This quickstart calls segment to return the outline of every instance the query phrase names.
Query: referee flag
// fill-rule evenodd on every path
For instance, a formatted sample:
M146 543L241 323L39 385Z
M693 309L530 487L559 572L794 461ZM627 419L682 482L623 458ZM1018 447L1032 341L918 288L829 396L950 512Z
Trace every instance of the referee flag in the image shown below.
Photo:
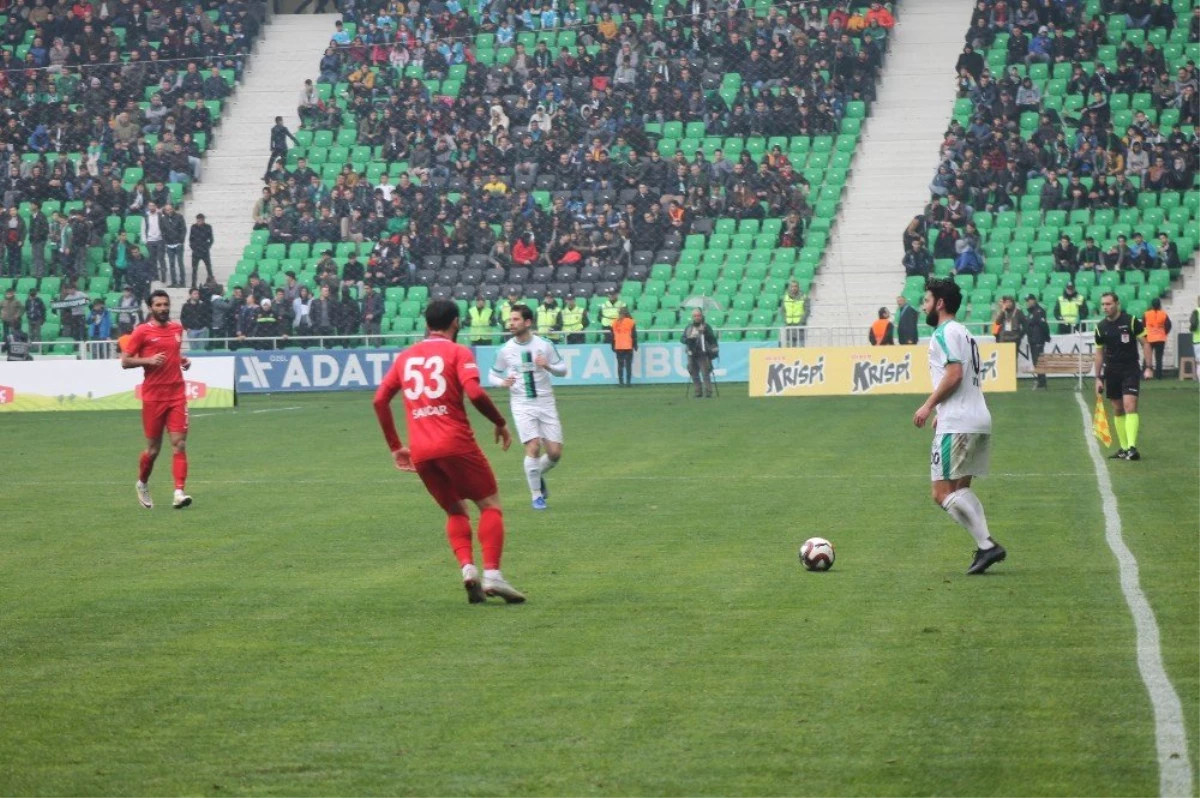
M1112 442L1112 438L1107 417L1103 396L1098 394L1096 398L1096 403L1093 418L1093 431L1097 438L1106 446L1110 446Z

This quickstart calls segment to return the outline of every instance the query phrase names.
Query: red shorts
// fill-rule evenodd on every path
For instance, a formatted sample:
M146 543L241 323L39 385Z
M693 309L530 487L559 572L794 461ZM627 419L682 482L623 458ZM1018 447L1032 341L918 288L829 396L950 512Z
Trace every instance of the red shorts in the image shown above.
M465 500L478 501L498 493L498 488L494 474L486 458L480 450L470 453L427 460L416 464L416 470L430 494L447 513L451 512L459 502Z
M188 411L186 401L181 399L170 401L143 401L142 408L142 417L145 436L149 439L159 439L163 433L164 429L172 433L186 433L188 429Z

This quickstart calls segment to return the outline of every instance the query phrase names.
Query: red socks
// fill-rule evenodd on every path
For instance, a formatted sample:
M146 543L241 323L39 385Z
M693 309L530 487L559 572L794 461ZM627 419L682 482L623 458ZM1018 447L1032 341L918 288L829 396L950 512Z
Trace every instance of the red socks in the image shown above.
M152 472L154 464L154 459L145 451L140 454L139 469L139 481L144 483L148 481Z
M473 558L472 532L469 517L465 515L451 515L447 517L446 530L447 538L460 566L472 564Z
M499 570L505 534L502 510L491 508L482 511L479 523L479 536L483 553L484 570Z
M186 482L188 471L187 457L185 452L173 454L172 471L176 489L183 490ZM155 459L146 452L142 452L139 461L139 481L147 483L153 470Z
M188 466L186 452L178 452L173 455L172 471L175 482L175 487L178 491L184 489L188 471Z

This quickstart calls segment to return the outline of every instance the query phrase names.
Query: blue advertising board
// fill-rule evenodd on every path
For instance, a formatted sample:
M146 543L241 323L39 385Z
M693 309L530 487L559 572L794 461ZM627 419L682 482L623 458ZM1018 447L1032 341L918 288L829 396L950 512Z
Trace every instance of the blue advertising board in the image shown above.
M301 350L236 352L236 391L243 394L288 392L370 390L379 385L400 349L317 350ZM611 349L601 345L563 345L558 350L568 364L567 376L555 379L555 385L610 385L616 383L616 362ZM689 381L685 348L677 343L645 343L640 346L634 360L633 375L635 382L650 384L682 383ZM728 342L721 345L721 356L713 373L719 381L746 382L749 378L749 353L752 348L776 345L760 342ZM496 347L475 347L474 351L482 375L493 366Z
M634 382L645 384L675 384L689 382L686 348L678 342L641 344L635 354L632 369ZM601 345L562 345L557 349L569 367L566 377L554 378L555 385L573 386L617 384L616 358L609 347ZM714 369L714 378L726 382L749 382L749 351L753 348L776 345L759 342L728 342L720 345L720 358ZM479 347L474 351L482 374L493 366L496 347Z

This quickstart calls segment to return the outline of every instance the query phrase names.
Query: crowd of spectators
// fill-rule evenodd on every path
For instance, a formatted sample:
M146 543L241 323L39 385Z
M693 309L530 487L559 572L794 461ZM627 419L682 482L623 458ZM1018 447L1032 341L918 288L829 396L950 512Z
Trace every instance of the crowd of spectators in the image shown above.
M1063 232L1053 248L1055 270L1076 273L1177 268L1191 253L1179 252L1171 234L1128 231L1101 241L1085 223L1098 212L1137 208L1144 192L1194 192L1198 165L1195 126L1200 115L1200 74L1193 59L1175 58L1174 69L1168 66L1162 49L1143 33L1156 28L1176 42L1175 28L1187 29L1189 42L1200 40L1200 9L1192 8L1191 18L1178 18L1169 0L1104 0L1103 4L1076 2L978 0L957 69L960 105L971 109L968 118L957 118L947 130L928 204L903 233L903 265L908 276L927 276L939 259L953 260L955 274L978 274L986 268L988 257L1004 257L1004 251L985 253L975 215L984 211L991 217L1009 211L1044 215L1061 210L1089 234ZM1025 273L1029 263L1009 256L1008 270ZM1004 36L1004 65L982 53L1000 47ZM1146 43L1137 47L1124 30L1141 31ZM1141 108L1129 108L1129 95L1142 102Z
M21 0L0 3L0 216L4 245L0 253L0 278L53 279L51 294L118 291L127 283L136 297L145 294L154 279L175 286L184 285L183 239L189 233L179 211L187 185L201 177L201 160L224 100L229 94L266 19L266 5L256 0L199 0L183 3L160 0L110 0L69 2ZM64 314L60 333L79 340L117 330L120 323L87 325L87 311ZM16 298L42 301L26 288L18 288ZM199 258L212 271L201 235ZM104 278L89 286L89 276Z
M359 281L380 291L392 286L429 285L433 295L496 299L512 284L529 296L603 293L624 279L645 279L652 263L673 262L689 234L711 232L714 218L783 218L777 246L801 247L812 208L802 163L792 164L786 137L836 134L848 102L871 100L893 16L878 2L860 8L808 1L753 6L741 0L590 5L481 3L470 11L454 0L427 4L361 3L349 6L319 64L317 83L305 82L299 109L306 131L330 131L349 148L369 148L375 171L346 162L330 185L323 167L286 152L290 134L272 142L273 158L253 221L275 243L313 244L313 254L351 241L362 257L334 268L361 273ZM723 147L661 148L673 129L696 142L783 138L782 144L728 154Z

